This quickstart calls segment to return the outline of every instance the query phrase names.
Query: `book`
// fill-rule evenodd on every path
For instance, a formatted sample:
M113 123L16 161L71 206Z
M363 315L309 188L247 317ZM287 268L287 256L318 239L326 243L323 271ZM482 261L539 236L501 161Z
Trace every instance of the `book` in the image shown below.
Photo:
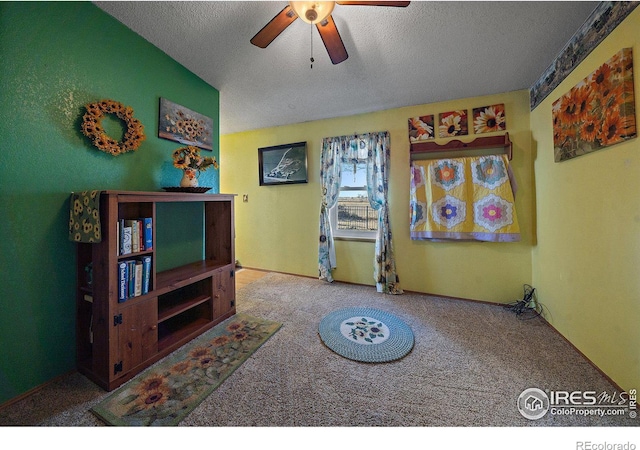
M131 227L125 226L123 226L122 231L122 244L121 255L131 254L132 250L131 244L132 232Z
M128 296L128 265L126 261L122 261L118 263L118 275L119 279L118 284L119 282L118 293L118 301L123 302L127 300Z
M145 251L144 234L144 224L142 219L137 220L138 229L138 233L139 239L138 237L139 243L139 250L140 252Z
M142 259L143 266L142 277L142 294L148 294L150 286L151 270L151 256L143 256Z
M147 217L142 219L143 223L144 246L144 250L148 251L153 249L153 234L152 217Z
M128 271L128 298L130 298L134 297L135 289L135 261L133 260L129 260L127 261Z
M125 222L125 227L129 227L131 230L131 252L136 253L140 251L139 246L139 232L138 221L134 219L126 219Z
M143 268L143 264L142 260L136 260L134 266L135 267L134 272L134 292L133 297L142 295Z
M118 219L117 232L118 254L118 255L122 255L124 250L124 236L123 232L124 226L124 220L120 219L119 221Z
M132 223L132 251L135 252L139 252L140 250L140 233L139 224L137 220L133 220Z

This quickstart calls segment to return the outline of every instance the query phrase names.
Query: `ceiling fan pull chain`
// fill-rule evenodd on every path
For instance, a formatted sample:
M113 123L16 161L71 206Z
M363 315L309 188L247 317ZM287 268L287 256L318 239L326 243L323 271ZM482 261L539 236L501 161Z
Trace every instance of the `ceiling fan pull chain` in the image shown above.
M313 24L310 24L310 34L311 50L311 54L310 58L311 66L310 64L311 69L313 68L313 64L314 60L313 55Z

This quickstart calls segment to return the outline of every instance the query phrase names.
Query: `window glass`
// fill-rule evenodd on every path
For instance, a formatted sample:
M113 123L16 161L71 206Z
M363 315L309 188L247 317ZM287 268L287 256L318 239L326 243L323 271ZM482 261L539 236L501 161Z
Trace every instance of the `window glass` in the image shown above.
M367 193L366 178L366 162L353 163L342 163L341 186L337 204L331 211L332 228L336 237L355 237L374 238L378 223L378 213L370 206Z

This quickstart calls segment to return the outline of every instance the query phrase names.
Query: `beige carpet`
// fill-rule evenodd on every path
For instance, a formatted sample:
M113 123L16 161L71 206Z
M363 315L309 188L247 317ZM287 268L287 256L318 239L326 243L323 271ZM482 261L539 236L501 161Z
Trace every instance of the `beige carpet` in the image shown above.
M182 426L442 426L637 426L639 421L623 417L546 416L534 422L521 416L516 407L517 396L526 388L535 387L545 390L590 390L598 392L612 392L614 387L545 323L539 320L521 321L503 307L413 294L390 296L376 293L374 288L335 283L330 284L313 279L270 273L238 290L238 311L283 323L282 328L182 422ZM414 331L415 345L410 354L396 362L376 364L359 363L339 356L324 346L318 336L318 323L328 312L347 306L369 306L388 311L406 322ZM0 412L0 425L91 426L103 425L88 410L108 394L80 375L74 373Z

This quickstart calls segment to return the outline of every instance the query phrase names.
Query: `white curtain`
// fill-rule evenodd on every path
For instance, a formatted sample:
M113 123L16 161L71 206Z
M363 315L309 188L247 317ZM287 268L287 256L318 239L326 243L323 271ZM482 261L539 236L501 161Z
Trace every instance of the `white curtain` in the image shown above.
M345 149L349 144L351 138L343 137L337 137L333 138L324 138L322 142L321 165L321 199L320 222L319 249L319 279L333 282L331 271L336 267L336 260L334 242L329 215L329 210L337 203L341 180L341 156L345 153Z
M329 211L337 202L340 188L342 164L366 160L367 172L367 188L369 202L373 209L378 211L378 227L376 238L374 264L374 278L378 292L393 294L401 294L402 290L396 273L391 230L388 212L388 178L390 139L388 131L358 135L325 138L322 143L321 166L321 182L322 196L320 216L319 253L319 278L330 282L333 281L331 272L336 266L335 248L329 216Z

